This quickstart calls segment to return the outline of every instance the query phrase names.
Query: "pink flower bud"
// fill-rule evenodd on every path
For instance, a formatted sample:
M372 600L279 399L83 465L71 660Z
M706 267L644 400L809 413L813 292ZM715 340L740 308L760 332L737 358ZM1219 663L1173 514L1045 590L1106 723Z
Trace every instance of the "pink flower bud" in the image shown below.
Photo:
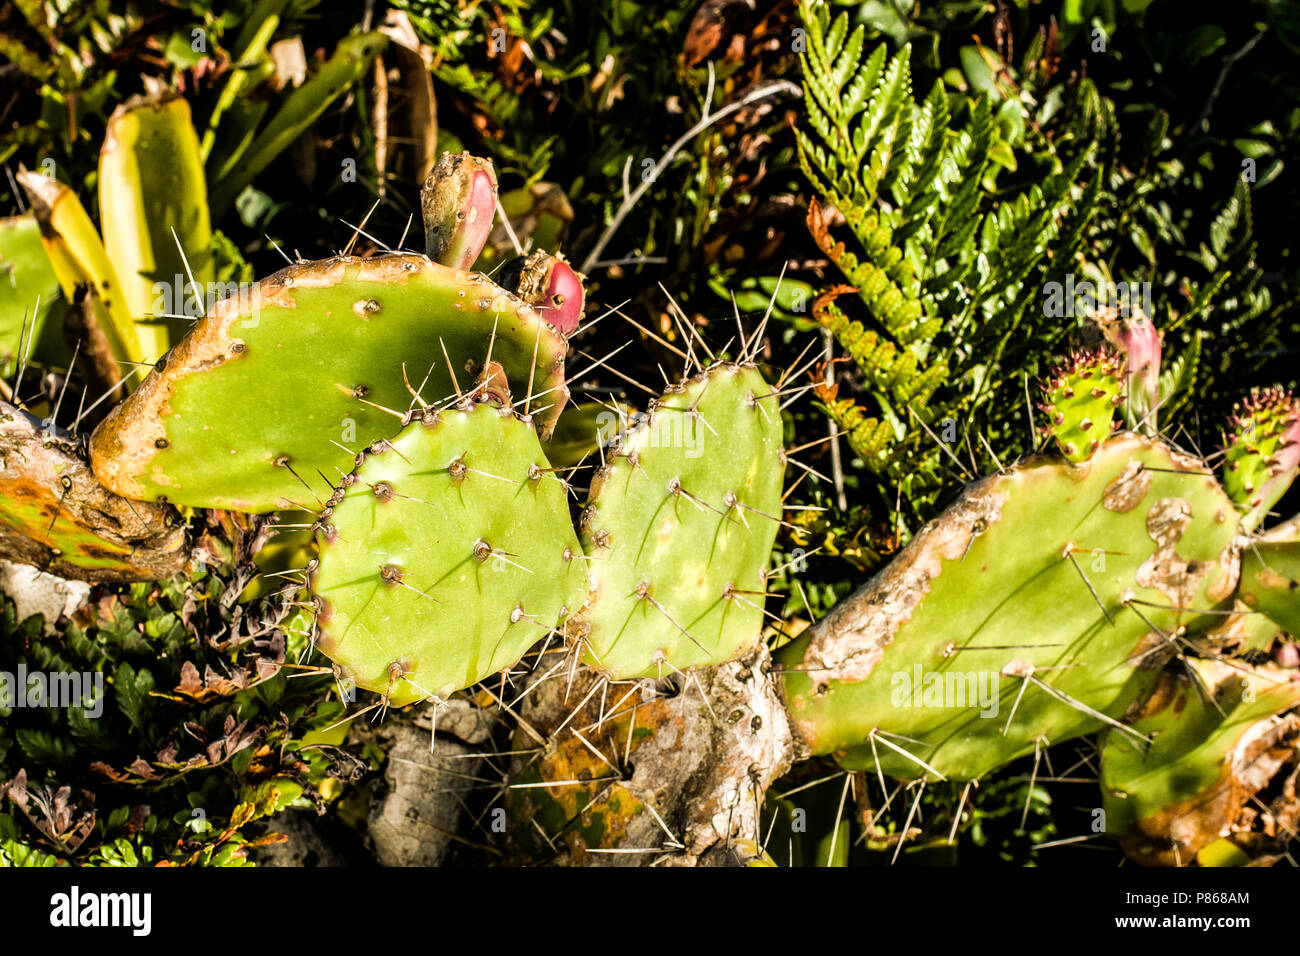
M1134 307L1131 315L1125 315L1115 308L1096 320L1107 340L1127 360L1126 390L1130 425L1135 427L1140 423L1145 431L1154 433L1156 429L1162 349L1161 337L1153 322L1141 310Z
M491 232L496 210L497 178L491 162L465 153L458 154L444 153L426 180L421 192L422 211L426 232L426 254L435 261L452 268L467 269L472 267Z

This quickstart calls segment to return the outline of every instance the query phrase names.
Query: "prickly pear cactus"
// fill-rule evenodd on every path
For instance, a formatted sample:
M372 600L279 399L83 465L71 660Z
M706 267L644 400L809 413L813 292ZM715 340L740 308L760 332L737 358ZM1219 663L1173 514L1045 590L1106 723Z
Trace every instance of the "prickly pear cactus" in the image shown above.
M780 519L784 463L781 423L773 390L753 366L719 363L663 395L628 433L593 481L582 523L583 544L590 556L591 594L581 618L587 661L616 677L658 677L675 670L727 661L755 645L760 638L766 567Z
M1249 532L1259 525L1270 509L1283 495L1300 469L1300 401L1281 388L1253 390L1247 399L1239 403L1230 424L1231 431L1225 450L1223 480L1226 491L1246 512L1242 520L1243 527Z
M317 522L318 559L308 581L317 607L316 644L356 685L383 694L394 707L430 697L445 697L517 662L528 648L544 638L581 604L586 592L586 567L570 520L564 482L550 471L534 430L504 407L468 402L440 412L426 407L392 440L371 445L331 499Z
M1211 842L1235 830L1252 798L1293 761L1300 734L1300 715L1277 716L1300 704L1300 674L1272 666L1256 668L1239 662L1195 660L1188 674L1166 674L1141 710L1132 728L1152 739L1150 747L1139 747L1125 734L1108 731L1102 747L1101 772L1107 833L1116 834L1129 857L1145 865L1187 865Z
M1103 349L1075 354L1055 371L1044 386L1045 400L1040 406L1050 420L1044 430L1052 436L1066 458L1075 463L1087 461L1111 434L1116 424L1116 408L1123 400L1120 378L1124 362L1113 354Z
M401 415L417 404L416 390L429 398L469 387L489 359L504 368L511 390L531 412L545 435L567 400L564 373L565 343L532 309L481 276L446 268L417 255L399 254L361 260L346 257L296 264L217 304L128 399L97 427L90 444L96 476L119 494L139 499L257 512L296 507L317 510L360 447L396 433Z
M1160 668L1178 649L1175 633L1232 597L1238 574L1236 511L1203 463L1143 437L1123 433L1105 444L1086 462L1074 466L1052 458L1033 458L970 486L953 506L923 530L890 565L800 638L778 652L794 727L814 754L833 754L849 769L875 769L907 779L924 775L973 779L1020 755L1114 723L1151 686Z
M189 556L185 529L174 511L166 506L129 502L100 485L79 455L77 438L6 403L0 402L0 558L26 563L60 576L94 582L122 582L161 579L180 572Z

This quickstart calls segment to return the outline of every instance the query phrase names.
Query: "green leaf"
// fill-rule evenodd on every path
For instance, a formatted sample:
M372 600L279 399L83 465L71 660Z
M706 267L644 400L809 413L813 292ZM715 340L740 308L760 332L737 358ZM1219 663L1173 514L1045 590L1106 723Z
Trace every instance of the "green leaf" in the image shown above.
M217 218L265 167L321 116L329 106L363 76L388 40L382 33L373 32L348 37L341 41L330 59L317 74L293 92L235 163L229 160L224 168L208 171L215 182L211 204Z
M113 680L114 693L118 707L138 732L146 729L146 718L145 713L149 693L155 686L153 675L147 670L142 669L137 672L128 663L122 663L116 670Z

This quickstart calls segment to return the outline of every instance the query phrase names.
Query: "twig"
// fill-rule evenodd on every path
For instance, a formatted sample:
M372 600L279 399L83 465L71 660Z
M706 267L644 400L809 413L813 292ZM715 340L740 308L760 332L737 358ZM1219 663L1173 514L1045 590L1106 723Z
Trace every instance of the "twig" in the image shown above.
M736 101L711 114L706 103L704 116L668 148L654 168L652 175L644 177L640 185L624 200L619 209L583 262L579 271L590 274L608 244L634 206L678 153L701 132L728 116L753 103L783 93L802 95L801 88L791 82L782 80L771 83L751 91Z

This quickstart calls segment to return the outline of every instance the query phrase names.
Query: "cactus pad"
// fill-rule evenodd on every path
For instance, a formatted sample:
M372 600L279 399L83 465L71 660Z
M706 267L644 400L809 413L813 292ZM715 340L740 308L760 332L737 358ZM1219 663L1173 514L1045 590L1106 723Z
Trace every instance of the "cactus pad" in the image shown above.
M784 465L781 423L772 390L754 367L721 363L664 394L625 436L593 481L582 525L584 547L590 556L591 596L583 614L587 660L616 677L658 677L670 670L723 662L755 645L761 632L764 574L779 521Z
M950 778L972 779L1042 744L1056 744L1104 725L1098 713L1114 721L1151 685L1160 666L1174 653L1172 633L1230 598L1237 581L1236 512L1202 463L1154 441L1127 433L1113 438L1082 466L1039 456L970 486L953 506L923 530L891 564L777 656L787 669L786 692L796 730L814 753L832 753L849 769L876 768L907 779L936 771Z
M1076 354L1053 373L1044 387L1045 400L1040 406L1050 419L1045 431L1051 434L1067 459L1075 463L1086 461L1111 434L1116 424L1115 412L1122 399L1120 377L1123 361L1110 352L1098 350Z
M26 563L60 576L94 582L122 582L159 579L180 572L188 557L186 531L173 510L164 506L127 501L104 488L77 454L76 438L0 401L0 558Z
M399 416L415 403L407 382L428 398L437 398L470 386L488 356L503 367L514 395L525 396L532 383L531 408L544 435L568 398L563 376L564 342L528 307L481 276L448 269L417 255L399 254L364 260L341 258L297 264L222 302L200 321L125 403L114 410L93 435L90 449L96 474L109 487L127 497L256 512L295 507L319 508L339 474L350 468L356 449L397 432Z
M1126 852L1140 864L1186 865L1200 849L1232 829L1237 829L1252 798L1292 761L1294 744L1300 737L1300 718L1295 713L1277 720L1276 716L1300 704L1300 674L1272 666L1253 668L1238 662L1194 661L1195 676L1166 674L1145 704L1133 727L1154 739L1149 749L1136 747L1122 734L1108 732L1102 748L1101 771L1107 832L1117 835Z
M551 472L532 428L494 403L468 404L438 413L429 408L392 439L372 446L330 501L317 523L318 560L308 582L317 605L317 646L361 687L384 694L395 707L433 696L444 697L517 662L524 652L579 606L586 592L586 569L569 516L564 483Z
M1293 635L1300 635L1300 540L1269 540L1268 535L1243 549L1241 582L1239 591L1242 601L1251 609L1259 612Z
M29 213L23 216L0 218L0 375L10 376L25 358L66 366L70 351L64 343L61 326L65 308L59 284L42 243L40 227L33 215Z

